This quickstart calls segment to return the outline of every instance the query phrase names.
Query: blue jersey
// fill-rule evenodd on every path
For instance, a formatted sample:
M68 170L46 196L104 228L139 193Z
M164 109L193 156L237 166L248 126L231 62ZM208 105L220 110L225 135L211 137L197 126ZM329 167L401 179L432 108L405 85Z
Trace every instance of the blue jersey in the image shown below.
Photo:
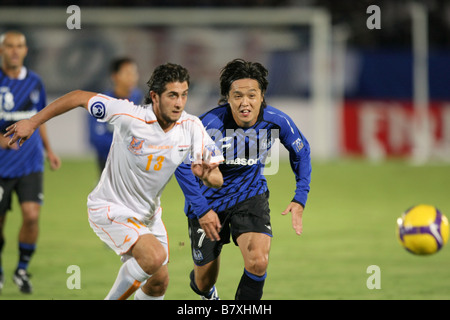
M96 118L90 116L88 117L89 129L89 142L94 148L99 157L105 160L107 158L112 141L113 134L113 130L112 125L105 122L98 122ZM127 99L132 102L136 105L141 105L143 98L143 93L138 89L134 89L131 94ZM114 98L120 98L116 97L113 90L112 90L105 93L105 95L110 96Z
M218 189L208 188L196 177L191 173L190 164L185 163L179 166L175 174L179 184L185 194L185 212L190 218L200 217L212 209L218 213L253 196L264 193L268 190L266 179L263 174L264 165L271 159L271 165L277 160L278 154L270 154L272 146L277 138L288 149L291 167L295 175L296 187L295 194L292 200L305 206L310 188L311 165L309 144L305 138L289 116L274 107L268 106L261 109L256 125L248 128L239 128L233 118L229 105L225 103L200 116L203 124L219 149L223 151L225 162L219 167L224 179L223 186Z
M6 128L19 120L28 119L45 107L46 103L46 95L44 86L39 76L35 73L23 67L20 75L18 79L10 79L0 68L0 131L2 135L6 132ZM38 129L26 142L25 145L17 150L0 148L0 178L16 178L36 172L43 172L44 168L44 153L42 140Z

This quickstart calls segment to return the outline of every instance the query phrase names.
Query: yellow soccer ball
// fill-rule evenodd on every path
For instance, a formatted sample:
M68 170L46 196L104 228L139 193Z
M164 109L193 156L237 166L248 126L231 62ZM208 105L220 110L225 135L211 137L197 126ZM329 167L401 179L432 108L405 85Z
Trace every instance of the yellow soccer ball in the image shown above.
M438 251L447 243L449 235L449 223L447 217L439 211L435 206L422 204L420 205L414 206L403 213L401 217L397 219L397 237L403 247L408 251L417 255L428 255L436 253Z

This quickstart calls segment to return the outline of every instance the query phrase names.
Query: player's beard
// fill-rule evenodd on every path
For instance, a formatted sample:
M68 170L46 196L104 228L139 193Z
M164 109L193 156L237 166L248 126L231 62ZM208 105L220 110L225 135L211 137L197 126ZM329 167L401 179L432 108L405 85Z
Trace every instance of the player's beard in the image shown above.
M159 117L161 122L162 122L165 128L170 127L174 124L180 119L183 109L184 108L177 108L173 107L169 108L161 108L161 106L160 105L159 113ZM174 111L178 111L175 114Z

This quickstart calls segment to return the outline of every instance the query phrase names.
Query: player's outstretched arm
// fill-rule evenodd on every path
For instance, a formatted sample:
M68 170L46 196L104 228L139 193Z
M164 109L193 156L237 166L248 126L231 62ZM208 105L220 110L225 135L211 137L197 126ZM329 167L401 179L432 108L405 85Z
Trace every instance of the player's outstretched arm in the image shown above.
M11 138L8 144L11 145L18 141L21 147L25 141L30 138L34 131L42 124L52 118L69 111L79 106L87 108L89 100L98 93L79 90L75 90L59 98L51 103L35 115L29 119L20 121L8 127L4 137L11 136Z

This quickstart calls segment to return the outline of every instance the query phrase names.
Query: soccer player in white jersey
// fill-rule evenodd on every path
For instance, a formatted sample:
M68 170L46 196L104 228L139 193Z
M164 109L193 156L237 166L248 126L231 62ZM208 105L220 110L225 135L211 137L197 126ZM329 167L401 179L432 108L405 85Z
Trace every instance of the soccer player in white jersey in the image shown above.
M92 116L99 120L108 122L114 126L114 136L107 162L98 184L88 197L88 208L90 225L99 237L121 256L122 264L115 283L105 299L127 299L136 289L135 299L163 299L168 283L168 246L167 233L161 218L160 195L178 166L188 155L195 160L191 168L193 173L211 187L220 187L224 180L217 165L224 160L221 152L217 149L198 118L184 112L189 86L189 75L187 69L175 64L167 63L156 68L147 84L149 88L144 106L138 106L126 101L91 92L77 90L69 93L56 100L30 119L18 122L8 127L5 136L12 135L10 143L18 141L21 146L41 124L54 117L79 106L86 108Z

